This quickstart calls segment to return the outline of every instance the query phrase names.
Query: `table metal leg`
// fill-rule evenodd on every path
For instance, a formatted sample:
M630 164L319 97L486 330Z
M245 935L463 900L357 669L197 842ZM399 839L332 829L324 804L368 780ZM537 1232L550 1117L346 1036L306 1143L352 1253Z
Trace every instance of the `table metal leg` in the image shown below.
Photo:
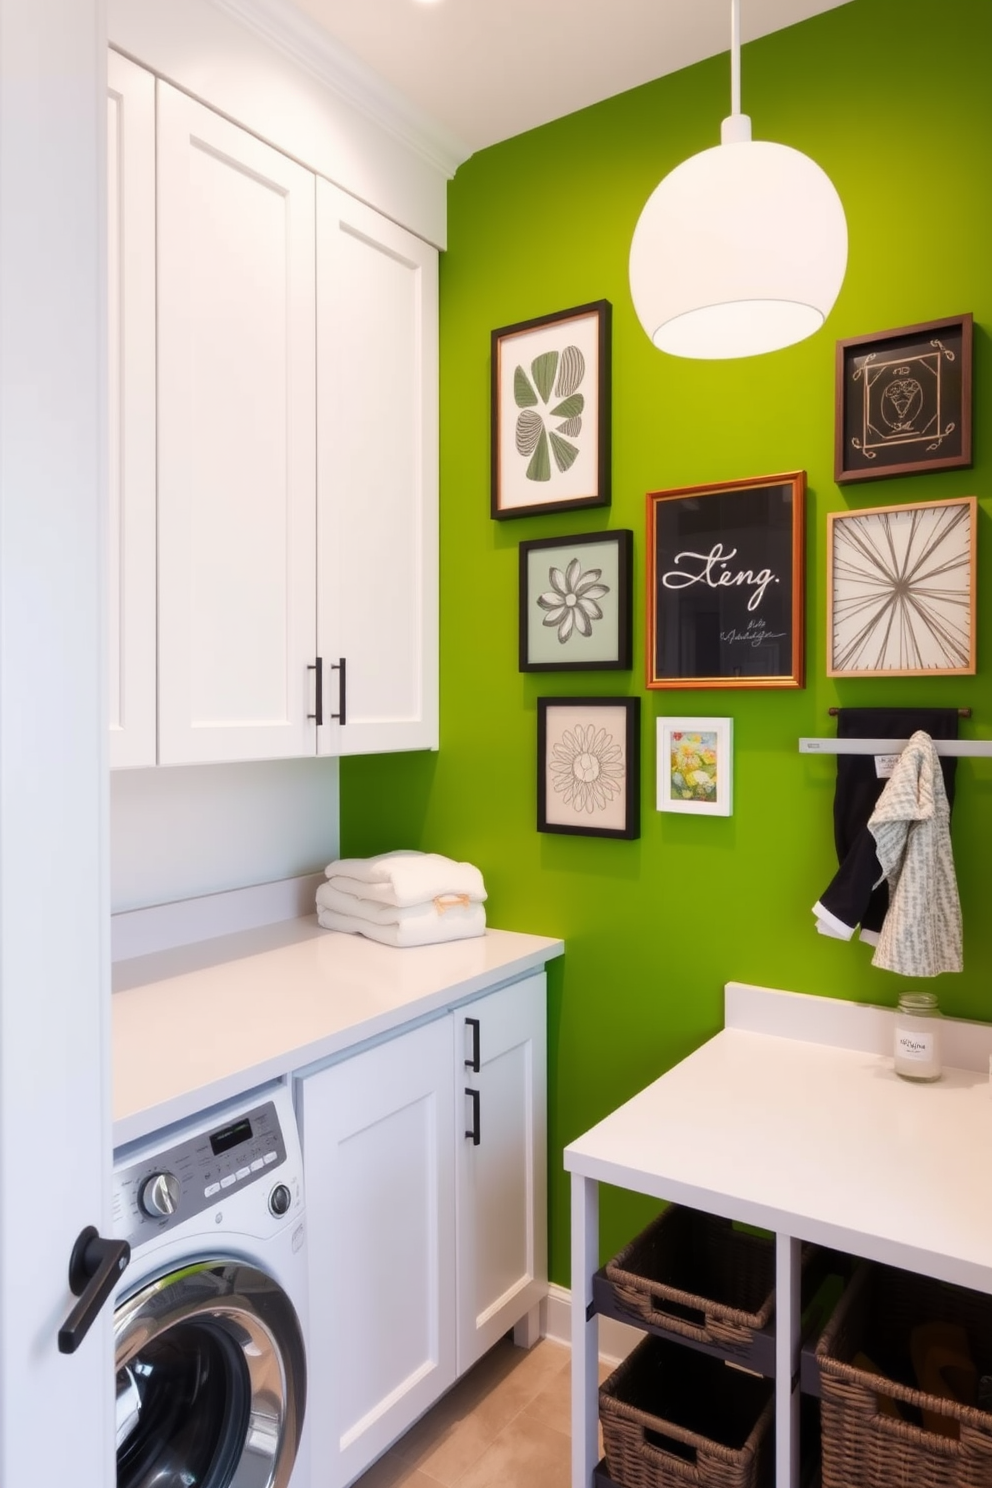
M598 1316L589 1316L592 1299L592 1279L598 1264L598 1182L573 1173L571 1181L571 1401L572 1423L572 1488L591 1488L593 1472L598 1459Z
M801 1316L800 1271L801 1242L780 1233L776 1238L776 1303L775 1324L776 1346L775 1419L776 1445L776 1488L798 1488L800 1453L799 1433Z

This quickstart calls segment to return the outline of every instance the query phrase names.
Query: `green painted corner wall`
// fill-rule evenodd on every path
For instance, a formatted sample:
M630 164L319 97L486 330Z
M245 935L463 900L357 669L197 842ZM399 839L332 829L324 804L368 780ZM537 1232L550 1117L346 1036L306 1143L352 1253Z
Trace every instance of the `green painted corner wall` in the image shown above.
M832 762L797 755L798 736L829 732L831 704L971 706L973 734L992 735L992 479L992 360L988 338L992 322L992 6L987 1L857 0L743 49L744 104L758 136L809 152L833 178L847 210L851 247L847 280L825 330L799 346L761 358L720 364L676 361L654 351L635 320L627 285L627 251L640 208L659 179L684 157L715 142L730 97L727 58L711 60L479 153L460 169L450 188L449 246L441 269L441 747L438 754L352 759L342 762L342 846L351 855L410 845L476 861L486 873L492 925L563 937L568 952L550 971L551 1279L568 1283L568 1191L560 1155L565 1144L721 1027L723 983L733 979L830 996L893 1004L900 979L870 967L870 949L817 937L809 909L832 874ZM797 469L807 470L807 688L798 692L644 691L644 492ZM826 513L964 493L980 497L978 674L975 678L833 682L825 678ZM498 523L489 518L490 329L600 298L613 303L613 507ZM975 319L975 468L838 487L832 479L834 340L970 311ZM517 669L517 548L520 540L609 527L635 531L635 658L632 672L523 675ZM630 842L539 835L535 829L536 698L570 694L642 697L641 839ZM989 912L992 765L962 762L953 832L965 927L966 971L934 983L948 1013L992 1019L992 916ZM735 718L734 816L710 820L656 813L653 790L655 717L686 712ZM628 1238L648 1211L633 1197L608 1192L601 1211L604 1254Z

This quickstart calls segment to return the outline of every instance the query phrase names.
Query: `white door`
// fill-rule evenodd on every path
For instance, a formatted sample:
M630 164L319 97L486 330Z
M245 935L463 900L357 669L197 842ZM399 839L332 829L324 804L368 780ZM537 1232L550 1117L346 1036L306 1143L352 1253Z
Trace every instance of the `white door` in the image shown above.
M458 1373L462 1373L547 1294L546 1141L546 980L542 972L454 1011L457 1076L463 1099L456 1102L458 1152L456 1196L458 1303Z
M162 764L312 755L316 752L314 708L315 560L314 177L296 163L173 88L158 82L158 442L159 760Z
M354 1479L455 1380L452 1100L452 1022L445 1016L305 1079L302 1083L303 1132L309 1225L310 1286L309 1387L313 1488L340 1488Z
M113 51L108 57L108 280L109 482L108 575L110 767L155 765L156 753L155 417L155 81L153 75Z
M318 648L324 667L324 725L317 740L320 753L340 755L438 747L437 518L437 250L321 179L317 184L318 572Z
M100 0L0 0L0 573L0 1395L0 1482L7 1488L113 1488L114 1462L111 1311L105 1307L75 1355L59 1354L56 1336L74 1301L67 1286L67 1264L75 1237L90 1224L108 1234L110 1181L106 683L104 570L106 565L106 34Z

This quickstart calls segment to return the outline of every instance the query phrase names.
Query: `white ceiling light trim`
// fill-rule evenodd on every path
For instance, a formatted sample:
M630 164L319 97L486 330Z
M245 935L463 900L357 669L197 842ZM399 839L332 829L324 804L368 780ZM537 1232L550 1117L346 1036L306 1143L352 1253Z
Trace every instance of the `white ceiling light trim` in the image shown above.
M740 0L732 0L732 114L723 124L720 145L691 157L666 176L647 201L635 230L630 253L630 288L637 316L657 348L682 357L716 359L743 357L780 349L812 335L823 323L839 293L847 263L847 228L842 203L829 178L813 160L788 146L752 140L750 119L740 112Z
M212 0L213 4L255 32L334 92L451 179L473 151L412 103L316 23L308 19L288 0Z

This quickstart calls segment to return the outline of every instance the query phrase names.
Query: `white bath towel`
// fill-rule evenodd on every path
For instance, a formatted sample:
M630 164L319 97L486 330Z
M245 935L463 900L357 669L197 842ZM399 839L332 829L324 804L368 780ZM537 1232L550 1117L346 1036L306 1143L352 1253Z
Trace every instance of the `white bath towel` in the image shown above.
M327 865L325 876L336 889L376 903L404 907L428 903L438 896L448 894L466 894L472 903L482 903L487 897L482 873L472 864L453 860L442 855L404 849L365 859L355 858L337 860Z
M322 907L318 908L318 923L325 929L361 935L384 944L400 948L413 947L477 937L484 934L486 925L485 909L480 903L470 903L466 906L456 906L442 913L431 904L399 910L404 919L381 924L353 915L343 914Z
M877 858L889 883L889 904L871 964L909 976L925 977L963 969L961 913L949 829L950 813L938 754L928 733L916 731L904 749L867 825L877 843Z

